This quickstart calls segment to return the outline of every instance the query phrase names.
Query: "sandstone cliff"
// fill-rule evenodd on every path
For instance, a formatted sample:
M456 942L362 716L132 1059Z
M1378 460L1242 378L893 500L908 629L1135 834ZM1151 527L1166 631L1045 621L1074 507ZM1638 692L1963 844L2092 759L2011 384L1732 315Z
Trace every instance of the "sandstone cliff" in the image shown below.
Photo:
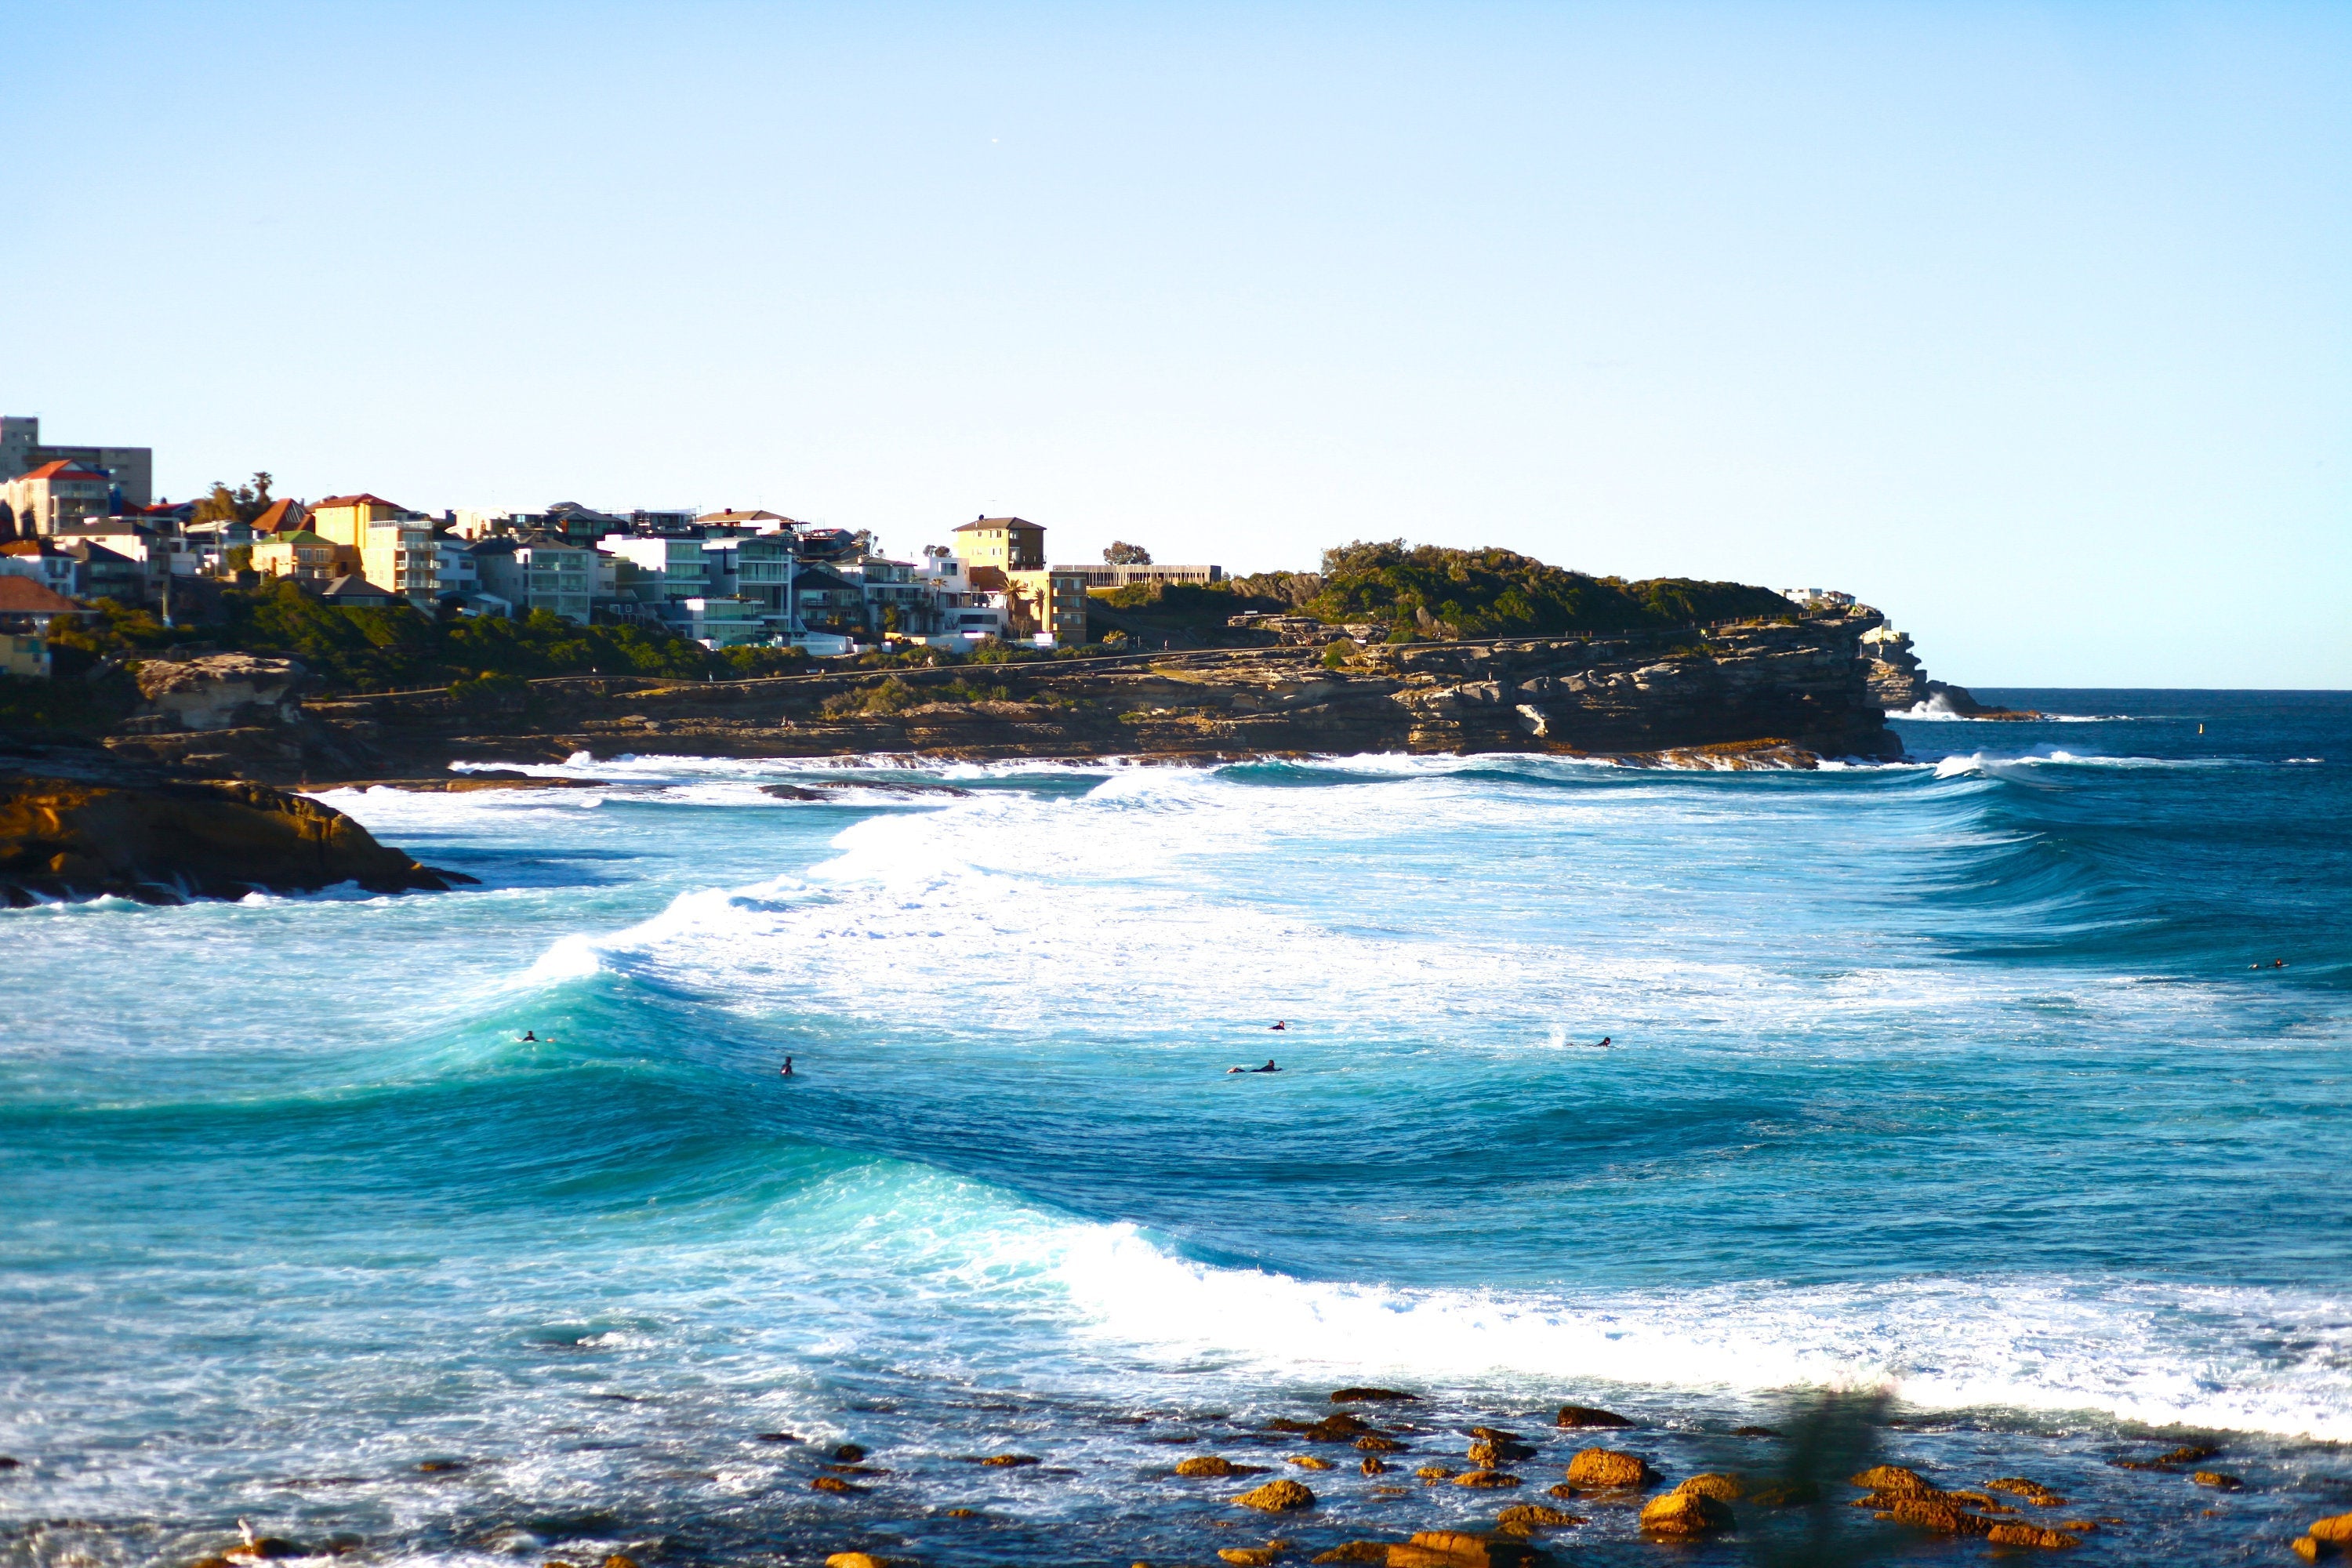
M891 752L967 759L1126 755L1206 758L1269 753L1506 751L1644 756L1736 746L1798 760L1806 753L1892 757L1901 750L1871 691L1860 640L1880 619L1868 611L1843 617L1663 633L1403 645L1265 647L1162 656L813 675L738 682L679 683L589 678L542 680L503 706L466 705L439 691L305 702L301 722L190 733L120 735L108 742L121 752L285 784L440 773L451 761L560 760L573 753L668 752L736 756L814 756Z

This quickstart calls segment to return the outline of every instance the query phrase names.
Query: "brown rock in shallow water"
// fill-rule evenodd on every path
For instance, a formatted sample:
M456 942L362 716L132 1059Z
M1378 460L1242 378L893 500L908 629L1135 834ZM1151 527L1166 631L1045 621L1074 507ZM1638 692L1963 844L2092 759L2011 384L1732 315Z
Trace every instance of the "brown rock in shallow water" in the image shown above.
M1612 1489L1649 1486L1657 1477L1648 1463L1639 1457L1602 1448L1588 1448L1576 1455L1567 1469L1567 1484L1580 1489Z
M1750 1425L1735 1427L1731 1435L1736 1436L1777 1438L1783 1436L1779 1430L1769 1426Z
M1270 1512L1290 1511L1313 1506L1316 1501L1315 1494L1302 1483L1285 1479L1269 1482L1232 1500L1235 1504Z
M2352 1543L2352 1511L2318 1520L2309 1526L2306 1532L2312 1538L2322 1542L2340 1545Z
M1390 1543L1367 1540L1346 1542L1317 1555L1310 1560L1313 1564L1334 1564L1356 1563L1383 1564L1387 1562Z
M1419 1395L1401 1391L1370 1386L1352 1386L1336 1391L1329 1395L1330 1401L1336 1404L1392 1402L1418 1402Z
M1727 1473L1713 1472L1696 1475L1682 1481L1674 1490L1680 1492L1692 1492L1727 1502L1739 1500L1746 1493L1746 1485L1738 1476Z
M1192 1456L1180 1462L1175 1468L1176 1476L1188 1478L1217 1478L1264 1472L1265 1467L1238 1466L1221 1455Z
M2324 1552L2331 1549L2310 1535L2296 1538L2291 1543L2291 1550L2300 1558L2308 1563L2316 1563Z
M1353 1445L1357 1449L1370 1453L1394 1453L1406 1451L1409 1445L1391 1437L1375 1434L1358 1437Z
M1850 1478L1851 1484L1875 1491L1925 1493L1936 1489L1917 1472L1900 1466L1882 1465L1871 1468Z
M863 1552L845 1552L829 1554L825 1560L824 1568L886 1568L885 1560Z
M640 1564L634 1559L626 1555L615 1553L607 1556L604 1562L603 1568L640 1568Z
M281 1538L262 1536L227 1549L224 1555L233 1563L249 1563L291 1557L303 1554L293 1542Z
M1491 1468L1481 1468L1452 1478L1452 1484L1462 1487L1485 1489L1512 1489L1523 1484L1520 1477Z
M1588 1522L1584 1517L1546 1505L1528 1503L1510 1505L1502 1510L1498 1518L1498 1524L1507 1527L1562 1527Z
M1946 1534L1985 1535L1993 1526L1993 1521L1946 1502L1918 1496L1903 1496L1890 1511L1894 1521L1916 1528Z
M1432 1482L1450 1480L1457 1472L1449 1467L1439 1465L1429 1465L1417 1468L1415 1476L1425 1482Z
M1525 1540L1507 1535L1478 1534L1465 1531L1432 1531L1416 1532L1408 1543L1389 1547L1386 1561L1390 1568L1514 1568L1538 1560Z
M1735 1514L1727 1503L1715 1497L1697 1491L1678 1489L1651 1500L1642 1510L1639 1525L1645 1533L1666 1536L1693 1537L1719 1532L1735 1527Z
M1504 1464L1532 1458L1537 1450L1526 1444L1504 1438L1486 1437L1469 1446L1467 1456L1473 1463L1484 1468L1495 1468Z
M2063 1549L2080 1545L2077 1536L2062 1531L2022 1522L2005 1522L1992 1525L1985 1536L1988 1542L1996 1545L2033 1547L2050 1549Z
M2196 1471L2189 1477L2194 1484L2217 1489L2231 1491L2242 1490L2244 1484L2242 1479L2226 1473L2209 1471Z
M1626 1428L1635 1424L1626 1417L1606 1410L1566 1404L1559 1409L1555 1425L1568 1428L1598 1427Z
M1385 1473L1388 1468L1384 1462L1375 1456L1368 1455L1361 1461L1360 1466L1360 1473L1370 1477Z
M1271 1568L1279 1554L1270 1547L1228 1548L1219 1550L1217 1554L1221 1560L1238 1568Z
M866 1458L866 1449L861 1446L854 1443L845 1443L835 1447L833 1454L835 1459L853 1464Z
M1288 1457L1287 1463L1304 1468L1315 1470L1328 1470L1334 1468L1331 1462L1316 1456L1308 1455Z
M811 1483L812 1489L827 1493L846 1494L860 1492L866 1489L856 1486L835 1476L825 1475L814 1478Z
M1775 1508L1807 1505L1818 1502L1821 1495L1819 1486L1811 1481L1768 1483L1758 1488L1745 1500L1754 1505Z
M2063 1507L2067 1500L2042 1484L2022 1477L2010 1477L1992 1479L1984 1483L1986 1489L2018 1496L2037 1506L2049 1507Z
M1004 1468L1018 1468L1040 1465L1043 1461L1036 1457L1013 1453L1004 1453L981 1458L976 1462L983 1466Z

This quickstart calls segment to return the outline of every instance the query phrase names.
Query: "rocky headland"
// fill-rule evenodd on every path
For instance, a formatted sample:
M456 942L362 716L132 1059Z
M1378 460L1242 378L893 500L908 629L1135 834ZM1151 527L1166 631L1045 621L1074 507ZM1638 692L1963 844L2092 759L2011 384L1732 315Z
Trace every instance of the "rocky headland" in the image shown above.
M422 866L406 854L380 844L360 825L329 805L260 782L198 778L85 747L19 747L0 755L0 904L21 908L41 900L116 895L152 904L173 904L193 898L236 899L257 890L294 893L353 882L370 891L444 890L470 878Z
M894 755L947 760L1143 758L1181 762L1303 753L1525 752L1693 767L1811 766L1821 756L1896 757L1902 750L1871 687L1861 639L1882 621L1866 610L1853 615L1600 636L1395 644L1322 640L1181 653L835 672L737 681L686 682L587 676L536 680L488 700L437 690L271 701L267 670L226 671L221 700L207 704L190 689L202 677L141 669L177 707L159 702L105 739L115 754L199 774L309 787L354 781L446 780L451 763L542 762L650 752L737 757Z
M1862 636L1863 651L1869 667L1867 679L1871 694L1884 710L1893 714L1920 713L1992 721L2030 721L2043 717L2037 711L1983 705L1966 688L1928 679L1908 636L1883 624Z

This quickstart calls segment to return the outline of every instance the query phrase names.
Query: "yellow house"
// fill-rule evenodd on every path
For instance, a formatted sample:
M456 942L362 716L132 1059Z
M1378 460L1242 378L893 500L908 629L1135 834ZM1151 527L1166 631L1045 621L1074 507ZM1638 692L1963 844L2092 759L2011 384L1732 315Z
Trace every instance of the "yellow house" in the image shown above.
M257 541L251 548L251 565L256 572L268 577L290 577L299 582L320 586L340 576L361 573L360 552L309 530L278 533Z
M414 515L406 509L382 498L365 492L327 498L309 507L309 530L356 551L365 548L366 531L370 524Z
M955 529L954 554L971 566L992 567L1007 572L1042 571L1046 565L1043 527L1017 518L988 518L984 516Z

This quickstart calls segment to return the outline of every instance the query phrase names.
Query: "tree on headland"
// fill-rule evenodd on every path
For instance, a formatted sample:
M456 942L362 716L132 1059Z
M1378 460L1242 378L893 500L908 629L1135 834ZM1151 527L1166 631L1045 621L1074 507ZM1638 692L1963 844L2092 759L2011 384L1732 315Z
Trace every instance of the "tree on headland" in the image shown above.
M1115 541L1103 553L1104 563L1114 565L1150 565L1153 559L1147 548L1122 541Z
M221 521L254 521L272 504L271 488L274 477L267 471L256 471L250 481L232 490L222 481L215 480L208 494L195 504L192 521L198 522Z

